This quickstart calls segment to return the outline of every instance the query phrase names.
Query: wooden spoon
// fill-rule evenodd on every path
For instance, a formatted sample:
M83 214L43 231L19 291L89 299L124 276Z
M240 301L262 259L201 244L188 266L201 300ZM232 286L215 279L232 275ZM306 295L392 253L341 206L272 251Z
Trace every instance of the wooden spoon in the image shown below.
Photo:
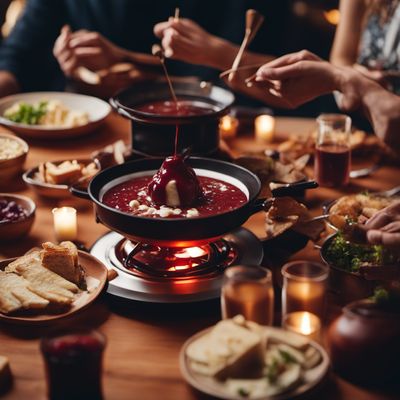
M262 24L264 20L264 16L257 11L253 9L249 9L246 13L246 24L245 35L236 57L231 67L232 71L229 75L228 80L231 81L234 77L238 67L239 67L242 58L245 51L255 36Z

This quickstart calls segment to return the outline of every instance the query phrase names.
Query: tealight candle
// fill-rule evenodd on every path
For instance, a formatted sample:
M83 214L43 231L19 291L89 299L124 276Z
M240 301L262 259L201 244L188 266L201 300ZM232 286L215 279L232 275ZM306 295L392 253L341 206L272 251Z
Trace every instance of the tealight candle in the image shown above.
M326 294L326 287L329 270L327 266L318 263L314 263L303 261L297 261L286 264L282 269L283 280L282 297L282 316L295 311L308 311L318 316L322 319L324 315L325 300Z
M228 139L232 138L236 136L239 124L239 123L238 119L232 116L228 115L226 115L220 119L219 127L219 131L222 139Z
M74 241L77 237L77 212L75 208L71 207L61 207L59 208L55 208L52 210L54 223L54 227L56 238L59 242L66 240Z
M283 324L283 328L290 331L303 335L313 340L320 340L321 323L319 318L315 315L311 313L304 311L299 311L297 312L289 313L284 317Z
M255 118L255 136L258 141L265 142L272 142L274 137L275 127L275 118L269 115L261 115Z

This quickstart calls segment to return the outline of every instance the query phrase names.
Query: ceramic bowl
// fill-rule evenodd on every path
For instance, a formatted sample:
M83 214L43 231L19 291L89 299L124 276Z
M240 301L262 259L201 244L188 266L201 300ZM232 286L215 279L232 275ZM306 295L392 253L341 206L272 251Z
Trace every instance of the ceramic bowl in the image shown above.
M19 154L14 157L5 159L0 159L0 180L1 184L7 183L12 180L20 173L21 173L29 150L28 144L23 140L17 137L9 135L0 135L0 139L5 138L19 143L22 147L23 151Z
M36 203L28 197L20 195L16 195L7 193L0 193L0 200L6 199L8 201L14 201L26 210L27 214L25 218L15 221L8 221L0 222L0 239L1 241L5 240L9 241L23 236L29 233L33 224L35 217Z

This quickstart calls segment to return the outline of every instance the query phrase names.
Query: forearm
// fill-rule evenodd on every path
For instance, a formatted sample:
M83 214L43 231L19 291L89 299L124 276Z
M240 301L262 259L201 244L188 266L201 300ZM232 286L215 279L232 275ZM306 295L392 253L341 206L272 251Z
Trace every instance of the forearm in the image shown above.
M0 71L0 97L2 97L19 92L20 90L19 85L14 75L7 71Z

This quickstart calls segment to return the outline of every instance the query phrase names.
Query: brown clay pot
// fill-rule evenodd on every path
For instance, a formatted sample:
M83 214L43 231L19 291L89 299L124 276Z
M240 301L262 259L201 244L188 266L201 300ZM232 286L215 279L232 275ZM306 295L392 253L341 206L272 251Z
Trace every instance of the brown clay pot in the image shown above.
M380 306L368 300L362 300L351 303L343 308L343 312L331 325L328 332L328 345L333 366L336 371L348 379L366 385L379 385L386 382L393 382L400 379L400 311L385 310Z

